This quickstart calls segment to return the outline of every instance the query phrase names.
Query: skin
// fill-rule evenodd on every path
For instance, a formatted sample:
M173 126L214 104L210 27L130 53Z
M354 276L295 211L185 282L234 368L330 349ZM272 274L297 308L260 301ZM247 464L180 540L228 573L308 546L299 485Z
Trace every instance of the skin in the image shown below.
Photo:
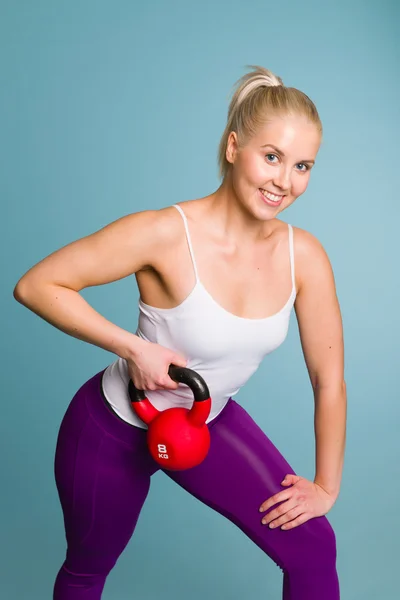
M280 310L290 296L291 286L287 225L277 217L306 191L313 162L316 158L321 140L316 126L300 115L275 115L252 138L239 144L236 133L232 131L227 142L226 157L230 166L222 184L214 193L203 198L180 203L187 217L200 280L209 293L225 310L244 318L264 318ZM94 310L78 293L86 287L105 284L134 274L144 303L161 308L178 306L189 294L196 283L181 217L173 206L124 216L94 233L61 248L32 267L18 282L14 291L15 298L51 324L68 334L115 353L126 360L131 378L139 389L173 389L178 386L167 375L169 364L186 365L186 358L166 348L143 340L112 323ZM254 509L265 512L280 502L262 521L270 525L295 527L313 517L325 515L336 500L339 490L344 451L346 396L343 369L343 341L341 317L331 265L323 247L313 235L294 226L295 279L297 292L295 307L302 347L316 403L315 425L317 445L316 474L313 482L290 473L282 484L286 488ZM268 206L260 194L260 188L285 196L281 207Z
M254 230L270 221L267 231L273 231L274 219L306 191L311 173L321 142L321 136L315 125L302 116L272 117L243 147L239 146L236 132L231 132L228 140L226 157L231 166L230 173L220 191L228 196L236 196L236 205L241 205L253 223ZM270 207L259 201L259 187L278 195L284 195L284 200L279 208ZM277 152L276 147L282 152Z
M307 188L311 170L320 146L320 134L314 125L303 117L274 117L245 144L239 147L236 133L232 132L228 140L226 156L230 164L229 171L218 191L204 198L180 203L189 221L189 227L201 281L219 304L234 314L247 318L261 318L272 315L282 307L290 294L291 284L288 274L288 254L286 250L288 239L287 225L276 217L294 202ZM195 282L184 236L180 235L181 245L165 255L156 270L141 270L136 275L142 299L148 304L162 308L170 308L181 303L191 291ZM268 206L260 196L259 187L286 197L279 208ZM174 208L168 208L172 221L182 227L179 216ZM284 158L270 147L262 148L266 143L275 145L285 154ZM176 272L172 273L165 264L171 260L176 266ZM185 273L184 281L177 278L177 272ZM301 232L297 229L295 237L300 239ZM300 286L300 276L296 276L296 282ZM299 161L304 159L309 159L304 165Z
M346 396L343 369L343 341L341 315L336 295L333 273L328 257L318 240L307 232L295 228L295 251L297 296L295 307L305 359L316 399L320 404L316 412L316 428L319 435L319 470L313 482L294 474L287 474L281 484L286 489L263 502L259 508L262 513L270 512L261 521L271 528L292 529L314 517L325 515L333 505L338 495L340 474L343 460ZM260 237L269 240L283 236L282 223L276 218L306 191L310 176L322 140L317 128L303 117L294 115L273 118L243 145L239 145L236 133L232 132L228 140L226 157L231 166L223 185L213 198L214 211L224 211L224 218L230 233L236 239L246 238L247 243L255 243ZM284 197L282 204L277 208L271 207L260 201L259 188ZM334 433L328 441L328 420ZM324 403L329 404L329 410L321 409ZM275 294L279 295L279 286Z

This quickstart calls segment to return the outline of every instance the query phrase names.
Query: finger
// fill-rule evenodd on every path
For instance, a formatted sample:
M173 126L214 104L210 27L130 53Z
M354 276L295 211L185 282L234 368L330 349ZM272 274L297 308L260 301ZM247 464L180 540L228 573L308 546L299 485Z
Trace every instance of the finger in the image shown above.
M300 477L296 475L292 474L287 474L281 483L283 485L291 485L298 482L300 479Z
M272 496L264 502L262 504L259 509L260 512L264 512L274 505L280 502L287 500L292 496L293 492L290 490L286 490L278 493Z
M179 385L180 385L179 382L176 381L171 378L170 378L168 382L168 386L169 385L171 389L178 389Z
M262 519L262 524L267 525L279 519L283 522L282 519L285 516L291 511L297 507L299 511L299 506L298 502L294 499L287 501L283 504L266 515ZM297 516L298 512L295 516Z
M174 355L172 361L171 359L171 363L176 365L177 366L182 367L186 367L187 364L187 360L183 357L178 355Z
M154 391L158 389L158 387L155 383L151 382L148 383L144 383L142 387L139 389L142 389L146 391Z
M160 388L165 389L177 389L178 385L178 383L173 380L169 375L165 374L162 378L159 379L158 384Z
M303 508L299 505L295 505L288 510L280 516L269 519L269 515L264 523L264 520L262 520L263 524L268 525L272 529L280 526L296 518L303 513Z
M281 529L286 531L294 528L306 522L312 518L312 515L310 515L306 513L302 513L302 514L292 521L288 522L281 526Z
M134 385L135 385L136 389L141 390L146 390L146 384L141 380L137 380L137 379L133 381Z

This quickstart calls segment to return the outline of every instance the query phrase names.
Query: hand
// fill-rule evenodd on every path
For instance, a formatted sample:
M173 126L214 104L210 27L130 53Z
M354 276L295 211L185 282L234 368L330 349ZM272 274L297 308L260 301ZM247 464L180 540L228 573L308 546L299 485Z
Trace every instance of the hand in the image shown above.
M272 529L281 526L281 529L287 530L299 526L312 518L325 515L331 508L335 502L336 498L327 492L318 484L296 475L292 474L287 474L282 482L282 485L291 486L290 489L284 490L272 496L261 505L260 512L264 512L277 503L284 502L262 519L262 524L268 524Z
M144 390L169 389L172 390L177 389L179 384L170 378L168 371L171 363L181 367L186 367L188 361L182 355L158 344L142 340L142 343L132 358L127 358L128 369L129 375L137 389Z

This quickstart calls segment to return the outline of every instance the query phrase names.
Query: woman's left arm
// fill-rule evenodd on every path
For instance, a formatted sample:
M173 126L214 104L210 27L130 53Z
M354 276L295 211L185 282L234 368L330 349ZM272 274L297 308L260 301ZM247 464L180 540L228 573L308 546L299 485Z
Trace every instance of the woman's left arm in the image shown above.
M302 348L314 395L315 409L314 426L316 445L316 467L314 481L336 499L339 494L345 451L347 400L344 373L344 349L342 320L332 268L326 252L316 238L304 231L300 231L297 237L298 291L295 306Z
M316 469L313 483L295 474L287 474L282 484L286 489L267 499L260 507L260 512L265 512L278 503L283 502L262 518L262 522L272 527L281 527L286 530L298 526L311 518L326 514L334 504L339 494L345 451L347 400L344 373L344 350L342 320L332 268L326 252L316 238L305 231L296 228L295 239L296 274L297 295L295 305L295 309L303 352L313 391L315 407L314 427L316 444Z

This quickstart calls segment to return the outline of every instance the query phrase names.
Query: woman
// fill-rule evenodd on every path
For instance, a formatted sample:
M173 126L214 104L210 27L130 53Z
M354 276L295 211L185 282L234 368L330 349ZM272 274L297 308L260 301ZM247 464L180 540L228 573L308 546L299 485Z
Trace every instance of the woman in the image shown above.
M17 284L14 294L17 300L65 333L115 353L118 360L90 379L75 393L60 426L55 461L55 477L63 511L67 543L66 557L54 585L54 600L99 600L108 575L132 535L158 465L151 459L146 444L146 425L133 413L128 396L129 377L161 411L170 406L192 406L192 391L168 378L168 368L171 363L195 369L207 382L213 402L208 422L212 445L204 462L189 470L164 472L184 489L232 521L283 570L283 600L338 600L339 592L334 531L325 516L338 498L345 446L346 392L344 379L342 325L331 266L323 247L313 236L278 219L278 215L305 192L321 141L322 129L315 105L301 91L283 86L282 80L266 69L257 66L239 80L229 108L228 121L220 144L219 159L222 185L210 196L161 209L127 215L97 232L56 251L28 271ZM304 354L315 398L316 467L314 482L296 475L274 445L233 397L258 367L263 357L284 342L293 306L297 316ZM85 287L109 283L135 273L140 293L138 330L135 335L102 318L78 293Z

